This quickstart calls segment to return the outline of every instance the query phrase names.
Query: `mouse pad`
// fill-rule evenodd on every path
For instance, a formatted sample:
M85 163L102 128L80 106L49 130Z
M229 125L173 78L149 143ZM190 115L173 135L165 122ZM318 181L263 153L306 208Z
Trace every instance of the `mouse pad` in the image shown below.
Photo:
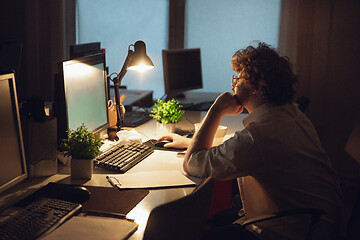
M89 210L108 212L115 213L127 214L133 208L149 193L149 190L142 189L126 190L119 190L118 188L114 187L87 186L84 186L89 190L91 194L89 200L88 200L82 204L84 211Z
M158 141L155 139L151 139L147 141L143 143L143 144L152 148L155 150L172 151L181 152L187 149L183 148L185 149L170 148L160 147L155 146L155 143Z

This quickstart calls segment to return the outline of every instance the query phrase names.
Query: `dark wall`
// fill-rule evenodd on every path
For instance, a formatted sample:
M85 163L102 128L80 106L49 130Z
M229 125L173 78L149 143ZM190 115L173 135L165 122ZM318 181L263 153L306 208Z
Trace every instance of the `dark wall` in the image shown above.
M359 45L360 39L360 31L358 30L360 25L360 1L347 1L335 0L332 10L332 21L330 27L327 75L322 88L318 89L318 94L320 98L325 98L322 108L323 124L321 130L321 136L325 147L328 152L333 158L337 167L344 177L351 178L355 178L360 184L360 173L359 169L360 159L354 159L347 153L345 148L350 135L356 125L359 126L360 116L360 49ZM360 149L360 141L358 145Z
M0 41L6 41L10 39L18 39L23 46L25 39L25 9L24 0L14 0L12 1L3 1L0 6ZM20 60L20 66L19 70L16 74L16 82L19 99L24 99L26 92L26 83L24 71L25 57L26 53L26 49L22 48L22 52ZM2 62L7 60L4 60L10 57L10 56L1 55Z
M360 2L356 0L283 0L281 22L280 41L279 48L282 54L289 56L293 63L299 79L298 96L304 95L310 98L310 104L306 113L315 125L322 143L343 180L360 184L360 159L356 159L345 150L350 134L353 130L355 125L359 125L360 101L359 95L360 85L360 49L357 45L360 41L360 32L357 28L360 24Z
M0 9L0 15L1 21L0 36L5 37L18 38L21 40L23 47L21 70L21 76L16 77L20 99L25 99L35 96L47 101L53 100L54 82L54 74L58 72L58 63L67 59L69 50L69 45L75 43L75 20L74 16L75 12L75 0L15 0L11 1L2 1Z

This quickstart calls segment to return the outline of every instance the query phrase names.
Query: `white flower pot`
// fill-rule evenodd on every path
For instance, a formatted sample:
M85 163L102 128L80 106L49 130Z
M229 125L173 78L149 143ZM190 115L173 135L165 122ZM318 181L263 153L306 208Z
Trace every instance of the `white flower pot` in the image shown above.
M156 132L158 137L160 137L171 134L171 133L175 133L175 127L176 123L166 124L161 123L157 122L157 127Z
M74 158L76 159L71 159L71 178L78 179L76 178L86 179L90 179L92 178L93 170L93 160L91 159L78 159Z

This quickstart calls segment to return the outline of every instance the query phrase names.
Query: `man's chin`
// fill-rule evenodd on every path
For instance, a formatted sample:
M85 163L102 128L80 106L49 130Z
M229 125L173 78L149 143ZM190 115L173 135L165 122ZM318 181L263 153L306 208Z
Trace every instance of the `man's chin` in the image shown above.
M238 104L242 106L243 104L242 105L243 102L238 95L235 94L233 95L236 100Z

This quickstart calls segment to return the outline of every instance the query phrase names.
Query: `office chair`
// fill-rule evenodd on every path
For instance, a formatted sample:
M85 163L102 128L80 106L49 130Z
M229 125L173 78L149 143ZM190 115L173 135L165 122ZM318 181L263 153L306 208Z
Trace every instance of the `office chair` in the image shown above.
M343 240L355 240L360 239L360 192L359 190L357 197L353 206L352 209L350 217L347 223L347 236L344 238L340 238Z
M207 221L212 198L212 196L215 180L207 177L202 183L197 186L191 194L182 198L159 206L153 209L149 216L147 225L144 234L144 240L149 240L154 239L158 240L165 239L170 239L174 240L179 239L201 239Z
M344 217L346 216L349 210L351 211L350 216L346 223L346 237L341 239L351 240L360 239L360 190L358 184L348 184L344 182L343 186L342 186L344 202ZM345 148L346 153L353 158L354 162L360 162L360 151L359 147L360 137L360 118L355 116L354 120L353 125L346 143Z
M247 228L250 231L256 234L256 228L253 224L259 225L267 230L266 239L274 239L278 240L283 239L294 239L285 235L281 233L281 235L277 233L277 229L285 229L299 233L297 239L311 240L315 231L317 223L321 215L325 213L323 210L315 208L300 208L298 209L294 209L282 211L275 213L261 216L249 219L242 223L242 226ZM275 220L275 223L270 221ZM291 219L292 216L295 219Z

